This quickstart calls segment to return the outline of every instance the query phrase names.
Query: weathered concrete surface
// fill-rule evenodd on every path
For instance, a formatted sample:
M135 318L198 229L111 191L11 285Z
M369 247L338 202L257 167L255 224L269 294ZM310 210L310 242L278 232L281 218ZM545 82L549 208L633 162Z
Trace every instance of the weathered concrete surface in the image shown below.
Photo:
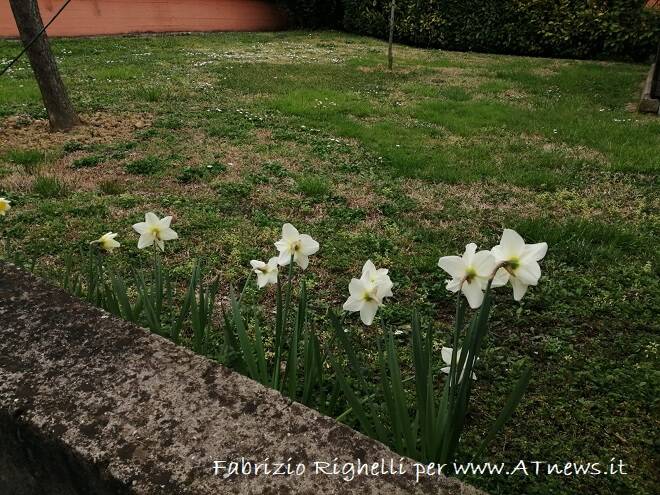
M34 277L6 264L0 264L0 477L0 493L16 495L81 494L314 494L475 494L480 493L456 480L439 477L415 483L411 465L406 463L407 475L361 476L347 483L339 477L313 473L313 461L347 462L401 459L381 444L248 379L76 299ZM307 469L303 476L213 476L213 460L238 460L242 457L255 461L306 463Z

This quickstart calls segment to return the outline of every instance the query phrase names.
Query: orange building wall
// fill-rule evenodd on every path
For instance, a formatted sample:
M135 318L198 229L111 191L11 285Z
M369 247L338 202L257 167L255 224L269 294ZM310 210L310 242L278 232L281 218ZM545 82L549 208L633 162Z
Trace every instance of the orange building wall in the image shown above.
M73 0L47 30L48 36L79 36L155 32L218 31L261 31L283 29L286 25L286 17L273 3L265 0ZM17 37L18 33L8 0L0 0L0 37ZM38 0L44 25L49 21L66 0Z

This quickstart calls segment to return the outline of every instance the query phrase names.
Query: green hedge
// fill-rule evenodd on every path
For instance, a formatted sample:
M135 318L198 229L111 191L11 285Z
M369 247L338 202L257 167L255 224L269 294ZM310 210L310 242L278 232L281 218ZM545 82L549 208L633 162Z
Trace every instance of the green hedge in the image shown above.
M660 33L660 14L643 8L644 0L397 0L395 39L400 42L421 46L456 50L576 58L619 58L642 60L655 53ZM344 0L344 28L352 32L380 37L386 37L390 0Z
M279 5L285 9L289 17L290 24L294 27L310 28L314 29L321 28L333 28L341 26L343 10L342 0L277 0Z

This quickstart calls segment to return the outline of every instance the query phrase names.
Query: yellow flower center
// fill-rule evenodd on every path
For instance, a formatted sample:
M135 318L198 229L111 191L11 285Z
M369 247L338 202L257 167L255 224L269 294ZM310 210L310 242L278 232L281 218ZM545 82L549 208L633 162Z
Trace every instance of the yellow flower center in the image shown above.
M471 283L473 279L477 276L477 274L476 270L472 267L468 267L466 271L465 279L467 283Z
M4 212L7 209L8 203L4 201L0 201L0 212Z
M362 295L362 299L366 302L376 301L375 293L376 289L374 288L375 289L365 290Z
M150 230L151 234L157 239L160 239L161 230L160 227L156 226L152 226Z
M506 265L505 268L510 274L514 275L514 272L519 268L520 264L520 259L516 257L513 257L508 260Z

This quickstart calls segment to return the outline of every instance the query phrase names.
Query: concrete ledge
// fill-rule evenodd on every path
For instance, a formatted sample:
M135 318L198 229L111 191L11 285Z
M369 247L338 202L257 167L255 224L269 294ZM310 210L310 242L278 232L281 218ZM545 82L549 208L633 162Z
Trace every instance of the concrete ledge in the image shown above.
M81 494L315 494L477 494L481 492L450 478L432 477L415 484L412 461L403 459L406 475L358 476L348 483L337 476L313 473L312 462L375 462L401 458L379 443L246 378L133 325L117 319L12 266L0 263L0 454L0 493L16 495ZM300 476L213 476L213 460L239 461L242 457L254 461L304 463L308 469Z
M657 94L656 81L660 78L660 74L658 70L658 63L656 62L651 66L643 87L642 94L638 108L639 112L646 113L659 113L660 109L660 101Z

